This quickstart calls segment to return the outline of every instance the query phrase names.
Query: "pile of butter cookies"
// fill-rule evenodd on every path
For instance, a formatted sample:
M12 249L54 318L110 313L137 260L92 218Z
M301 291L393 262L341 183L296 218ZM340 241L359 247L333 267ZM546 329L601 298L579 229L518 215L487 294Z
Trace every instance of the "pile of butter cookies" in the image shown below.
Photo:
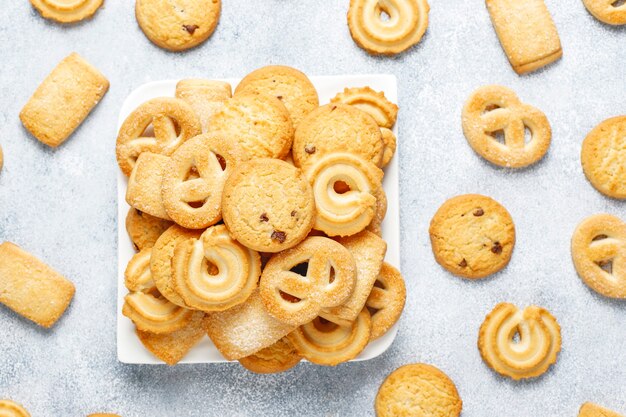
M175 97L153 98L131 112L120 127L116 145L117 162L128 179L126 200L131 207L126 220L127 231L137 251L126 267L125 284L129 291L121 311L136 325L138 337L149 351L172 366L207 334L223 356L259 373L281 372L292 367L303 358L316 364L333 366L357 357L369 342L382 336L396 323L404 307L406 292L401 272L384 261L387 247L380 233L387 206L383 185L384 169L395 153L396 139L391 129L396 122L398 106L370 87L348 88L320 107L317 90L305 74L286 66L267 66L245 76L232 93L230 84L218 80L186 79L177 83Z

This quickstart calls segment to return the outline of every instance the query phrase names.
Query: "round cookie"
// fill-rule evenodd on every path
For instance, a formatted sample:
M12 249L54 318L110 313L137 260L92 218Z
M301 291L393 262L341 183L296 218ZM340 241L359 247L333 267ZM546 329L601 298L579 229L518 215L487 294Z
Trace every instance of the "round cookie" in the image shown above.
M397 139L392 130L385 128L381 128L381 133L384 146L383 155L380 165L381 169L382 168L386 167L394 156L397 146Z
M583 0L583 2L588 11L597 19L604 23L611 25L626 25L626 3L619 4L614 0Z
M626 116L619 116L604 121L594 128L587 136L582 144L581 159L583 170L587 178L598 191L607 196L618 199L626 199Z
M368 114L350 105L338 103L332 103L320 107L309 114L296 129L292 150L295 166L303 167L320 157L329 153L340 152L347 152L359 156L375 165L380 166L383 156L384 146L380 129L375 120Z
M30 417L30 414L20 405L10 400L6 399L4 400L0 400L0 416L15 417Z
M237 142L243 147L245 158L273 158L284 159L290 153L294 132L289 113L283 103L273 96L260 93L241 93L225 102L222 108L211 119L209 123L209 131L220 131L228 138Z
M399 319L404 308L406 297L406 289L404 280L400 272L396 268L385 262L382 267L378 277L366 302L366 306L370 312L372 321L372 329L370 339L374 340L385 334Z
M80 21L90 17L102 6L103 0L30 0L31 3L44 18L53 20L62 23L71 23Z
M392 372L385 380L379 389L375 402L376 417L422 416L427 417L458 417L462 409L462 401L454 383L447 375L437 368L427 364L420 363L404 365Z
M173 222L155 217L131 207L127 215L125 223L127 232L136 249L139 250L152 247L157 240L173 223Z
M272 345L259 351L252 355L239 359L240 364L252 372L266 374L283 372L292 368L300 362L302 358L297 352L292 343L285 337Z
M450 272L459 276L472 279L486 277L504 268L509 262L515 242L515 228L512 218L506 209L496 201L486 196L475 194L468 194L455 197L445 202L438 210L431 221L429 230L433 253L438 263Z
M305 74L293 68L286 66L267 66L256 70L245 76L240 82L235 91L235 95L241 94L247 92L257 92L273 96L282 101L290 115L294 128L297 128L304 117L319 106L319 100L317 92L314 86Z
M136 0L135 9L136 19L143 32L153 43L162 48L173 51L181 51L195 47L209 38L216 28L219 18L221 6L221 0Z
M306 238L315 221L315 210L313 194L311 187L301 171L288 163L278 159L260 158L239 165L227 179L224 188L222 201L223 219L228 229L234 238L249 248L262 252L279 252L294 246Z
M343 92L337 94L331 101L331 103L339 103L348 104L358 108L363 111L371 115L381 128L391 129L397 120L398 106L390 101L385 97L384 92L377 92L369 87L357 87L353 88L345 88Z

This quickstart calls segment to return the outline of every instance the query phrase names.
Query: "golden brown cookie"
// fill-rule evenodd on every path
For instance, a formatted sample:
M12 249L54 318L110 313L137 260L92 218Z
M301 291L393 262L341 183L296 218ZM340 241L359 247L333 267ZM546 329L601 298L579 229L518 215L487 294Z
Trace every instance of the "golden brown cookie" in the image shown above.
M141 250L145 248L151 248L162 233L170 227L173 223L169 221L155 217L131 207L127 215L125 223L128 234L136 249Z
M150 152L144 152L139 155L136 161L128 181L126 193L126 201L131 207L161 219L167 220L171 220L165 208L161 192L162 179L169 162L169 158L162 155Z
M204 133L208 132L209 122L212 116L220 110L223 105L232 95L232 88L230 84L226 82L202 79L183 79L176 84L175 97L186 101L193 109L200 121Z
M158 46L171 51L180 51L192 48L207 40L213 33L218 23L221 9L221 0L136 0L135 7L135 14L138 24L148 39Z
M486 317L480 329L478 345L482 357L486 364L500 374L516 380L537 377L546 372L550 366L556 362L558 354L561 348L561 340L560 327L555 318L546 309L536 306L529 306L522 310L509 303L499 303Z
M281 66L273 65L260 68L250 73L243 78L235 90L235 95L250 92L256 92L273 96L282 101L289 113L294 129L298 127L303 118L309 113L319 106L319 101L318 95L316 89L306 75L297 69L286 66Z
M3 166L4 158L2 148L0 145L0 171L2 170Z
M30 0L31 3L44 18L53 20L62 23L71 23L80 21L90 17L102 6L103 0Z
M132 292L125 296L122 312L124 316L128 317L136 326L138 330L158 334L172 333L186 326L197 312L175 305L159 294L144 292Z
M116 414L106 413L98 413L96 414L91 414L87 417L120 417L120 416Z
M128 290L132 292L140 292L151 293L156 289L150 268L150 261L152 252L152 248L145 248L133 256L129 262L125 271L125 285Z
M462 406L462 401L454 383L447 375L437 368L428 364L418 363L403 366L390 373L379 389L375 402L376 417L407 417L411 416L438 417L457 417L461 414Z
M69 305L75 293L75 287L71 282L41 261L11 242L0 243L0 302L18 314L44 327L51 328L63 314Z
M374 195L376 198L376 208L374 216L371 223L367 226L366 230L370 231L380 237L382 237L382 223L386 215L388 202L383 187L379 187Z
M383 152L383 143L380 129L373 118L368 114L352 106L339 103L332 103L320 107L309 114L301 123L296 130L292 150L295 166L304 167L319 158L330 153L339 152L351 153L379 166L382 160Z
M620 298L626 298L626 223L614 216L607 214L597 214L587 218L580 223L574 232L571 244L572 256L576 270L583 281L595 291L607 297Z
M397 139L393 131L387 128L381 128L381 134L383 142L383 154L380 166L382 168L386 167L389 163L393 157L396 151L397 145Z
M264 374L283 372L292 368L300 362L302 358L297 352L295 348L288 338L284 337L273 344L249 356L239 359L240 364L252 372Z
M299 354L310 362L320 365L335 366L353 359L359 355L367 345L370 339L371 329L370 315L367 309L363 309L354 322L347 326L341 326L320 317L316 318L312 321L301 326L287 336Z
M261 93L248 92L250 93L240 93L224 103L223 107L210 120L210 130L220 132L230 140L238 142L241 146L247 159L260 158L275 158L284 159L290 152L293 139L294 130L288 111L281 101L273 96Z
M540 110L521 102L513 91L505 87L496 85L482 87L475 91L467 101L463 109L462 120L463 131L468 142L474 151L489 161L499 166L517 168L524 167L539 161L546 154L551 142L551 129L548 119ZM530 131L530 139L526 141L526 130ZM498 135L502 135L504 143L498 141Z
M377 339L386 333L398 320L404 308L406 297L406 289L403 277L399 271L388 263L383 263L381 270L372 290L366 302L366 306L370 313L372 322L371 340Z
M597 19L609 25L626 25L626 4L613 0L583 0L583 2L588 11Z
M191 229L205 229L221 220L221 204L223 187L227 178L243 158L242 150L237 144L220 133L207 133L193 138L180 146L168 160L162 176L161 194L165 210L171 219L181 226Z
M38 87L29 100L22 109L19 116L24 127L37 139L48 146L57 147L65 141L85 119L109 89L109 83L102 73L76 53L72 53L61 61Z
M578 417L623 417L622 415L596 404L588 402L582 404L579 411Z
M455 197L445 202L438 210L431 221L429 230L433 252L438 263L450 272L458 276L473 279L486 277L504 268L509 262L515 242L515 229L512 218L506 209L496 201L488 197L475 194L468 194Z
M428 26L429 3L425 0L351 0L348 15L348 24L353 40L362 48L371 54L378 54L391 55L400 53L420 42Z
M149 100L138 107L125 119L119 131L116 146L116 157L121 170L125 175L129 176L139 155L144 152L150 152L170 156L185 141L201 133L201 127L200 122L192 107L183 100L167 97L162 97Z
M277 159L260 158L240 164L228 178L225 183L222 202L223 219L233 237L249 248L262 252L278 252L293 247L306 238L315 220L315 205L311 187L301 171L288 163Z
M10 400L6 399L7 400L0 400L0 416L5 417L30 417L30 414L20 405Z
M587 178L598 191L610 197L620 199L626 199L626 115L605 120L593 129L587 136L582 144L581 159L583 170Z
M339 103L348 104L358 108L363 111L371 115L380 127L390 129L394 126L397 119L398 106L390 101L385 97L384 92L377 92L369 87L356 87L354 88L345 88L342 93L338 93L331 101L331 103Z
M355 286L356 274L356 266L354 258L346 248L331 239L323 237L309 237L297 246L272 256L263 271L259 285L261 298L268 312L282 322L298 327L314 319L323 308L331 308L342 304L350 297Z

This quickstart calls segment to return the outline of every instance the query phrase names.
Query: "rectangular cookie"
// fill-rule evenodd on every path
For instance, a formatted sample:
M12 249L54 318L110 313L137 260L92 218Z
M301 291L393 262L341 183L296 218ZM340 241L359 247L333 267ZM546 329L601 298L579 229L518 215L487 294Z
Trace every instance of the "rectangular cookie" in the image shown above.
M200 120L202 128L202 132L207 133L210 118L221 109L225 101L232 97L232 87L228 82L200 79L183 79L178 82L176 86L175 97L188 102Z
M129 205L143 212L156 217L167 220L171 220L164 207L161 195L161 187L163 172L169 160L166 156L149 152L143 152L138 157L128 182L126 200Z
M75 287L71 282L41 261L12 243L6 242L0 244L0 302L19 314L43 327L49 328L60 318L70 303L75 292Z
M553 20L543 0L486 0L486 5L490 14L492 22L503 48L513 68L518 74L522 74L534 71L559 59L563 55L559 36Z
M109 82L98 70L76 53L72 53L60 62L38 87L32 96L20 112L20 119L27 130L40 141L52 147L56 147L63 143L83 121L108 90Z

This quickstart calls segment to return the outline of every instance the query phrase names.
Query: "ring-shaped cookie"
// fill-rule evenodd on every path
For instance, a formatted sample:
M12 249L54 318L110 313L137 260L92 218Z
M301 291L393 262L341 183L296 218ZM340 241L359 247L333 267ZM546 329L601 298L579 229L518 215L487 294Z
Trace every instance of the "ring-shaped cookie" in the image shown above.
M77 22L92 16L102 5L103 0L30 0L32 5L37 9L44 18L54 20L63 23L68 23Z
M406 297L406 289L403 277L399 271L388 263L383 263L381 270L372 290L366 302L366 306L370 312L372 323L371 340L375 340L385 334L398 320L404 308Z
M20 405L10 400L0 400L0 416L5 417L30 417L30 414Z
M621 2L614 0L583 0L583 2L588 11L597 19L604 23L611 25L626 25L626 3Z
M333 103L342 103L354 106L371 115L381 128L391 129L397 120L398 106L390 101L385 97L384 92L377 92L369 87L357 87L353 88L345 88L343 92L337 94L331 101Z

